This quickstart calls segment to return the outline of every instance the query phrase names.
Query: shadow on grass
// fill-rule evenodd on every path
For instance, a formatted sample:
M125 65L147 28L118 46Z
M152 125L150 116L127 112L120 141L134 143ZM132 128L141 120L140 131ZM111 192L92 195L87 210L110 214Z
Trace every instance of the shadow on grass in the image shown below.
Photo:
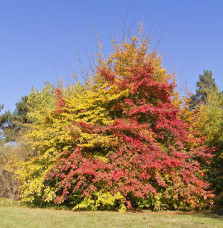
M213 213L205 213L197 215L197 217L204 218L208 218L217 219L223 221L223 217L222 213L221 215Z
M177 211L176 214L179 215L191 215L202 218L211 218L218 219L223 221L223 208L219 208L221 209L217 209L202 211L198 211L200 212L196 211L185 212Z

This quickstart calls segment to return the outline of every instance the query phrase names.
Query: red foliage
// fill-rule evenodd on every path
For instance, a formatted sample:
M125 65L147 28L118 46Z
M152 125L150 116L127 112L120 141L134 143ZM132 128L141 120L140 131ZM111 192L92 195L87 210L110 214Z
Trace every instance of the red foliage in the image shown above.
M61 90L58 88L55 89L56 99L56 111L57 113L61 113L63 108L64 106L65 108L65 104L66 104L63 98Z

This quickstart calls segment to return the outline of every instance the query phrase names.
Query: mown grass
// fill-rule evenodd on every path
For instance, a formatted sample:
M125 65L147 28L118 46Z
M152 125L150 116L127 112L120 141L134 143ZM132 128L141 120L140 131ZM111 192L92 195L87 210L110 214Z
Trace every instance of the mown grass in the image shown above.
M123 213L113 212L83 212L61 211L50 209L38 209L15 206L11 206L5 202L6 203L0 203L0 228L8 227L13 228L25 227L48 228L70 227L74 228L78 227L85 228L129 228L164 227L210 227L223 227L223 215L208 212L204 213L195 213L190 212L186 213L180 212L149 212L133 213L127 212Z

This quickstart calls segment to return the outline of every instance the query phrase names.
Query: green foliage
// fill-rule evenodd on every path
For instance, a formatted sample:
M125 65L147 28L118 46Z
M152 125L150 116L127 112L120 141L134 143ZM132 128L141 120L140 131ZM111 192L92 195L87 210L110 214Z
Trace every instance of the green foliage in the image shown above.
M12 201L11 199L3 197L0 197L0 207L8 207L15 206L19 206L19 201Z
M0 124L2 143L13 142L17 141L17 138L23 134L27 129L30 122L27 116L28 111L29 109L27 101L28 101L28 96L23 96L25 97L22 97L20 102L16 103L16 108L14 112L7 111L0 116Z
M204 71L203 75L199 75L199 80L196 85L197 89L196 90L196 94L191 96L191 98L190 107L193 108L201 103L202 103L206 104L207 102L208 96L211 91L215 91L215 89L218 93L218 89L216 84L215 81L212 76L212 72L210 71L204 70Z

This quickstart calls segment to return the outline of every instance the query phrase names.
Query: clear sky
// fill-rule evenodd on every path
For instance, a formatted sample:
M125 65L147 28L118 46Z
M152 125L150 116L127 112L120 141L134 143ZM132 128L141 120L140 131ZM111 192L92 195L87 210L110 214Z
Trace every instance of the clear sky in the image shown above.
M46 80L56 83L58 77L62 77L65 82L70 80L72 71L80 73L80 66L77 55L76 46L83 62L88 64L88 55L94 56L96 49L94 29L98 30L99 38L103 44L104 51L107 55L111 49L111 41L112 35L119 36L122 30L123 21L126 17L126 24L132 25L131 29L136 29L139 24L144 23L144 31L154 33L154 44L160 39L159 51L165 58L164 65L171 73L173 69L180 78L179 84L186 81L189 88L194 92L199 75L203 73L203 69L211 70L218 86L223 90L223 0L111 0L16 0L12 1L6 0L0 0L0 103L4 104L6 109L14 110L15 104L23 96L29 94L32 86L40 90Z

